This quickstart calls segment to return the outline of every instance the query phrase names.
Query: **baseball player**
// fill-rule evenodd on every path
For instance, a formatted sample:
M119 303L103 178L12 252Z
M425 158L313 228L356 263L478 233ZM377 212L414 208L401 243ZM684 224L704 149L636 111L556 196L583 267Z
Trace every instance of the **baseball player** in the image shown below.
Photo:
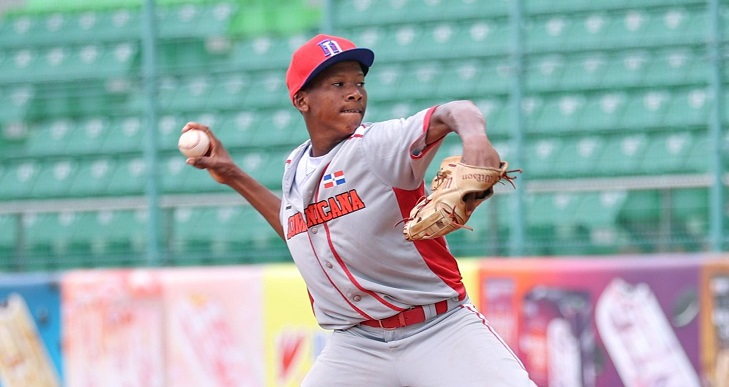
M292 151L284 166L281 199L236 166L221 143L205 125L189 122L182 130L204 129L213 141L209 156L187 159L188 165L207 170L216 181L229 185L257 209L285 241L306 284L313 310L319 325L334 332L303 382L303 386L452 386L525 387L534 385L520 361L469 300L458 266L443 237L415 240L404 237L402 222L425 194L424 175L445 135L454 131L463 141L462 162L475 166L498 167L502 162L486 136L484 117L471 101L455 101L421 111L407 118L374 123L362 123L368 101L364 78L374 61L374 53L340 37L319 34L295 51L285 77L292 103L303 117L310 139Z

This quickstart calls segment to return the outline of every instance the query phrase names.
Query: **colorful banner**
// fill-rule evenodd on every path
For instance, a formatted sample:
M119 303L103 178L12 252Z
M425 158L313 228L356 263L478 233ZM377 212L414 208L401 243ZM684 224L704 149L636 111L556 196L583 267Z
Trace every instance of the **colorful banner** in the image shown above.
M165 383L164 344L160 329L164 320L161 299L162 288L158 271L146 270L112 270L108 271L76 271L65 274L62 283L63 321L63 346L66 374L65 385L69 387L84 387L102 384L110 387L137 386L164 387Z
M62 377L61 323L60 297L57 277L41 274L17 274L13 275L0 275L0 337L0 386L11 387L15 385L31 386L36 385L56 385Z
M597 259L553 260L542 259L490 260L482 262L482 310L505 340L515 349L538 386L586 387L645 386L662 385L667 386L700 387L699 317L699 297L697 293L701 260L696 257L629 257Z
M263 334L264 330L262 276L259 268L254 266L197 268L169 270L162 271L165 315L163 330L166 344L165 359L167 367L167 386L259 387L264 384L264 360L261 356L264 350Z
M0 332L0 381L5 387L36 384L32 378L44 379L43 385L85 386L298 386L331 336L315 322L305 285L294 264L276 265L123 270L77 270L54 277L22 276L0 277ZM630 387L660 385L670 387L729 387L729 259L686 255L565 259L462 259L458 261L470 298L523 361L538 387Z
M329 338L329 332L320 328L314 318L305 283L294 265L273 265L266 268L264 272L264 289L265 340L266 386L274 386L287 387L299 386L304 377Z
M712 259L703 266L701 282L701 309L702 332L701 337L703 366L706 371L706 378L712 387L729 387L729 259Z

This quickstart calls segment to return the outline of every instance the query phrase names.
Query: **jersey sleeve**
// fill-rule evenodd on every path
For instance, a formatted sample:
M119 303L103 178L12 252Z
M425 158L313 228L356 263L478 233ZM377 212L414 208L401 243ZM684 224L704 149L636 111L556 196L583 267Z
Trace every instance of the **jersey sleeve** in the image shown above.
M404 119L397 119L374 123L368 129L363 137L363 155L375 175L385 183L394 187L408 190L417 188L423 180L428 167L443 139L426 146L425 139L430 118L436 107L431 107Z

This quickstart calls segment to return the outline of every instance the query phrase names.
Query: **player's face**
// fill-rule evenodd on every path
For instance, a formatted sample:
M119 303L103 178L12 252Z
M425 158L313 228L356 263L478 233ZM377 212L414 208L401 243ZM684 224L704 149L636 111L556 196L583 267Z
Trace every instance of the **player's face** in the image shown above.
M367 101L367 95L364 84L364 74L358 62L352 61L345 61L331 66L315 78L307 91L307 95L309 110L309 115L317 131L326 131L342 139L348 137L360 126L365 112Z

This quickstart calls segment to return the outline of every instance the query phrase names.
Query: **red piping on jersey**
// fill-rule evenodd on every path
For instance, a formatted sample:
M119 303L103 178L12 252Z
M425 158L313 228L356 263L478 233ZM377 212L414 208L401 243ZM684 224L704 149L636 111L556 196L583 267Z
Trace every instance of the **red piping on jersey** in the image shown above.
M340 257L336 252L333 246L328 226L327 227L325 222L323 225L327 236L327 241L334 256L338 263L344 271L347 276L354 285L363 292L371 296L390 308L399 312L405 310L387 302L375 293L365 289L356 281ZM332 286L352 309L368 320L372 320L373 318L350 302L350 301L336 285L326 271L314 247L310 234L306 233L312 247L312 251L322 271ZM322 173L313 197L318 201L319 188L321 184L321 180L325 174ZM325 172L329 165L329 162L324 168L324 172ZM312 307L313 309L313 298L310 296Z
M425 136L429 128L430 119L433 114L438 106L437 105L432 107L426 112L423 123L422 134ZM444 136L430 144L427 144L425 148L417 155L413 155L411 151L410 153L411 158L415 159L419 159L424 155L446 136Z
M363 287L354 277L334 247L329 229L326 223L321 224L326 232L327 241L331 252L342 269L345 273L352 284L361 291L371 296L377 300L382 304L395 311L399 312L405 310L405 308L399 307L385 300L376 293ZM320 181L314 193L314 200L318 202L319 188L321 184L321 180L326 173L330 163L324 167L324 172L321 174ZM313 251L313 244L312 249Z
M414 241L413 243L424 261L431 271L435 274L446 284L457 292L461 301L466 298L466 290L455 258L447 248L445 238L441 237L439 238ZM406 190L395 188L393 190L397 200L403 218L407 218L411 210L419 199L425 195L424 183L421 182L420 186L415 190Z
M349 300L336 285L324 268L319 257L314 248L313 244L311 240L311 236L307 233L307 237L309 238L310 243L312 247L312 251L314 254L318 263L319 263L320 267L330 283L331 283L333 287L347 303L351 308L361 315L369 320L373 318L353 304ZM313 302L312 307L313 309Z

